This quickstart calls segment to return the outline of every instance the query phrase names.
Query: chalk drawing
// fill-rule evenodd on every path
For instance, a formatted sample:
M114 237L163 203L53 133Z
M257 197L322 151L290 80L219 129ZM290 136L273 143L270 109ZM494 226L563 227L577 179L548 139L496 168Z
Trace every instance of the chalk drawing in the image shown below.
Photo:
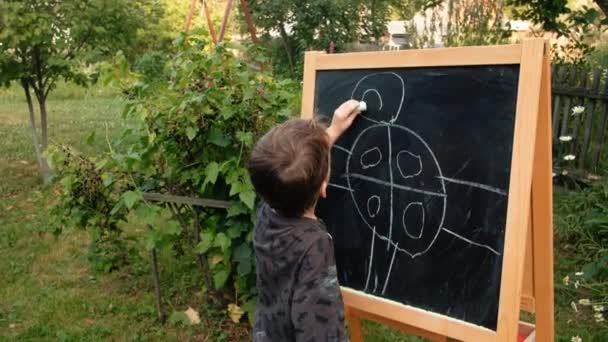
M494 249L486 245L477 243L459 235L444 227L444 228L441 229L454 236L467 242L472 245L478 246L489 250L495 254L497 255L501 255L501 253L500 253Z
M402 218L402 222L405 233L411 238L417 240L421 238L423 232L425 220L425 211L422 202L412 202L407 205L403 212ZM421 215L421 224L418 235L412 233L408 229L406 223L406 218L409 211L413 208L419 208Z
M422 161L421 157L411 152L406 150L401 150L397 155L397 167L399 172L404 179L412 178L418 176L423 172ZM413 173L407 173L403 171L402 164L408 164L411 162L417 170L417 171ZM402 156L407 156L412 157L406 162L402 162Z
M468 186L477 188L492 192L499 194L503 196L506 196L507 194L505 190L479 183L475 182L468 181L455 179L446 177L442 177L442 180L445 181Z
M367 204L368 215L373 218L374 217L379 213L381 207L381 202L380 197L376 195L373 195L368 199Z
M386 277L382 291L382 294L384 294L389 281L390 276L395 259L396 253L398 250L398 244L396 244L396 248L394 249L390 264L389 269L387 273L387 277Z
M346 187L339 185L331 183L328 184L329 187L333 187L335 188L344 190L352 192L353 190L354 192L354 190L347 187Z
M372 233L365 286L365 291L377 292L379 280L378 270L373 265L376 248L376 240L386 242L387 251L392 253L390 264L385 274L380 274L384 277L381 293L385 294L398 252L412 258L417 258L428 252L433 246L442 231L475 247L485 249L497 255L502 254L490 246L471 240L444 227L448 202L446 183L458 184L506 196L506 190L468 180L461 180L444 176L439 162L430 146L417 132L405 126L395 123L402 111L405 97L405 80L394 72L381 72L367 75L359 80L352 91L351 98L373 104L377 104L376 108L368 107L368 111L360 116L372 124L357 135L350 148L334 145L335 150L346 154L346 171L340 177L346 180L346 185L328 184L334 189L350 192L350 197L359 216ZM380 89L376 88L360 89L367 79L380 78L377 84L386 84L392 80L391 86L401 85L401 97L393 102L384 100ZM385 135L388 149L388 156L383 156L379 146L367 147L360 138L373 133L376 138ZM404 193L415 194L419 199L422 195L424 200L409 202L402 211L395 213L397 207L406 203L397 203L396 198ZM402 149L393 156L393 136L409 136L409 149ZM401 214L401 225L406 235L401 234L400 241L396 241L393 232L394 214ZM420 227L408 227L406 223L408 215L419 215ZM378 165L388 165L388 174L381 174L375 170ZM377 222L388 222L388 228L378 231ZM418 181L430 173L434 183ZM415 250L408 246L408 240L417 242ZM369 190L365 187L365 183L381 186ZM387 121L370 115L391 116ZM369 102L369 96L377 97L378 101ZM401 176L398 181L393 178L396 171ZM357 191L353 190L353 181L358 183ZM359 203L366 205L365 212L359 207ZM439 220L426 220L430 217L439 217ZM392 103L396 108L394 112L390 109ZM353 158L358 159L359 163L352 163ZM378 191L382 192L371 194L367 191ZM373 289L370 289L372 277L373 273ZM361 94L356 99L354 94ZM396 163L394 171L393 159Z
M349 154L351 153L350 150L347 149L343 147L336 144L334 144L333 143L332 148L334 148L341 151L346 153Z
M360 158L360 162L363 169L367 169L370 168L377 166L382 160L382 154L379 148L378 147L374 147L374 148L369 149L362 154Z
M377 96L379 100L380 104L378 108L378 110L382 110L383 106L383 103L382 98L379 92L375 89L369 89L365 91L362 96L362 101L366 99L366 95L370 92L374 92Z

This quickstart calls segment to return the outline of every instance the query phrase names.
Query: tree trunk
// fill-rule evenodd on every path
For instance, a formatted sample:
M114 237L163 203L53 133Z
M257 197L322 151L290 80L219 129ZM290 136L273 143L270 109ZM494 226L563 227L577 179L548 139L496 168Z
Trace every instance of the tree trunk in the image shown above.
M41 147L38 140L38 135L36 126L34 108L29 85L26 80L22 80L22 86L24 90L28 107L29 114L33 140L36 156L40 171L42 177L44 181L48 180L49 176L49 168L45 158L42 155Z
M46 102L46 98L43 93L42 95L37 95L40 110L41 120L41 135L42 139L41 141L42 151L44 152L48 146L48 134L47 115Z
M293 51L289 42L289 38L286 31L283 23L281 21L278 26L281 37L287 56L290 67L291 72L293 75L294 70Z
M155 299L158 319L162 324L165 320L165 314L162 305L162 301L160 283L160 277L158 267L158 263L156 249L151 249L151 258L153 279L155 288Z

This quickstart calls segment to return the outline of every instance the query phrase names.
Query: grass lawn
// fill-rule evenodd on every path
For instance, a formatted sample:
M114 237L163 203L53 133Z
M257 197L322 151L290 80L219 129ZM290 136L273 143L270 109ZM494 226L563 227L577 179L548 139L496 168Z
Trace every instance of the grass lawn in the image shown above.
M202 324L195 326L184 326L168 322L163 325L156 321L152 282L146 257L142 254L142 261L123 271L102 275L91 273L86 255L89 238L85 232L75 231L64 234L57 239L45 232L49 221L48 208L54 197L54 190L41 185L38 177L25 103L17 89L0 92L0 224L0 274L3 280L0 284L0 340L59 340L63 341L128 340L180 340L225 341L249 340L247 324L233 325L224 314L204 306L197 284L200 280L192 267L172 263L169 255L161 256L162 288L167 312L182 311L191 306L201 313ZM95 153L105 149L106 139L113 140L125 124L121 117L122 103L119 97L104 90L93 89L86 91L62 86L48 102L49 116L49 135L51 142L69 144L88 154ZM605 323L595 323L590 313L581 311L576 314L569 304L580 297L570 289L561 285L556 289L557 301L557 328L560 341L570 341L572 336L579 335L586 341L608 341L608 329ZM588 260L580 259L570 245L563 244L556 251L556 282L560 285L563 275L579 270ZM365 328L370 341L420 341L369 323ZM96 142L90 146L84 143L91 130L96 132ZM558 190L558 200L566 200L569 194ZM557 213L564 216L576 213Z

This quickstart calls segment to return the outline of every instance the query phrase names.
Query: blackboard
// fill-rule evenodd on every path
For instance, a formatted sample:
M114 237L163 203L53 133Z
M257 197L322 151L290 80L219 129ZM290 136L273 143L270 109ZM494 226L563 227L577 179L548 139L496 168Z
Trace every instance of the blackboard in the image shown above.
M496 330L510 173L520 65L409 68L370 70L325 70L316 72L314 110L316 116L330 119L335 108L348 99L365 100L368 109L336 143L332 149L331 175L327 198L319 202L317 214L326 224L333 237L340 284L345 287Z

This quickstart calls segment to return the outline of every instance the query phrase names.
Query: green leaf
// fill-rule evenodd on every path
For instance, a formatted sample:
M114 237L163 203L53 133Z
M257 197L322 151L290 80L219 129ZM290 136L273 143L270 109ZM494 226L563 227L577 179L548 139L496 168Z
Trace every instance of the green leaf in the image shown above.
M237 273L241 276L245 276L251 273L252 269L252 265L251 261L245 261L247 262L242 262L238 263L237 269Z
M143 200L143 197L141 192L137 191L128 191L123 194L123 199L126 206L129 209L133 208L133 207L138 201Z
M189 325L190 321L187 315L183 312L173 312L170 316L169 318L169 322L174 325Z
M73 185L76 181L76 179L74 175L68 175L61 179L60 183L65 190L70 192Z
M164 224L163 233L173 236L175 236L179 235L181 231L181 227L177 221L173 220L169 220L165 223Z
M186 134L189 140L192 141L196 136L198 132L198 127L194 127L190 126L186 128Z
M225 147L229 145L230 144L230 140L228 136L223 133L218 129L214 127L210 130L207 140L208 142L221 147Z
M224 287L229 276L229 271L226 269L220 269L219 271L215 272L213 276L214 284L215 288L219 290L220 289Z
M235 182L231 184L231 188L229 194L231 196L236 195L234 194L240 193L244 190L246 189L244 184L239 182Z
M153 230L147 230L143 237L144 248L148 251L158 248L157 244L158 238L155 231Z
M228 237L229 237L232 239L238 238L245 229L244 230L243 225L233 224L228 228L227 233Z
M251 146L253 143L253 133L249 132L238 131L236 135L237 140L242 143L246 146Z
M216 162L210 162L206 167L204 173L206 175L204 183L205 185L209 183L211 184L215 184L216 183L219 172L219 164Z
M231 240L223 233L219 233L215 238L213 245L213 246L218 247L223 251L221 252L226 252L230 246L231 244Z
M253 325L255 322L256 301L256 300L257 299L253 298L252 298L243 305L241 306L247 313L250 324Z
M213 246L214 240L214 233L210 232L201 232L200 236L201 240L197 245L195 248L195 252L199 254L204 254Z
M236 248L235 249L233 255L233 260L240 263L245 262L251 262L252 256L252 251L250 246L246 243L243 243Z
M254 209L255 201L255 192L251 190L248 190L243 192L239 193L239 197L248 208L252 210Z
M89 134L85 140L86 144L88 145L92 145L94 143L95 137L95 131L92 131L91 134Z
M227 218L228 218L248 213L248 208L240 202L235 202L228 208L227 213Z
M101 176L102 181L105 187L110 187L114 182L114 175L110 173L103 173Z
M155 206L141 205L143 206L138 206L135 212L136 217L143 221L144 223L152 225L153 224L158 220L158 212L160 208L159 208Z

